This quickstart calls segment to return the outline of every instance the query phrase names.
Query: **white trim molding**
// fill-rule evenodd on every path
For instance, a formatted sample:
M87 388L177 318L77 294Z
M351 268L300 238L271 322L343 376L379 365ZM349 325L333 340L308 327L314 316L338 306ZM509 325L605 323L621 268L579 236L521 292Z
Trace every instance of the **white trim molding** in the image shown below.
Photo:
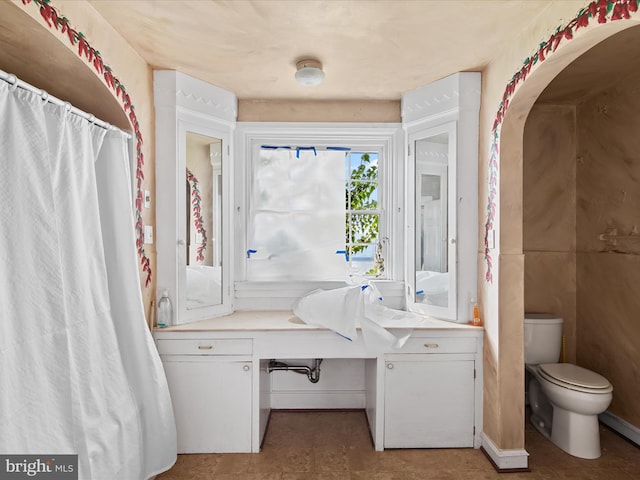
M482 449L489 458L498 472L513 471L528 471L528 461L529 453L524 449L513 449L505 450L498 448L483 431L481 435L482 441Z
M636 444L640 446L640 428L633 425L608 411L606 411L599 415L599 420L613 430Z

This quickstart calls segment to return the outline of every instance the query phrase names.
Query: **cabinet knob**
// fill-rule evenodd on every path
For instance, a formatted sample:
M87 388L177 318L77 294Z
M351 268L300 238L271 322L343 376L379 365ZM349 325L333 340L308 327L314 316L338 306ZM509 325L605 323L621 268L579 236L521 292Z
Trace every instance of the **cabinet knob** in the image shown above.
M428 344L424 344L425 349L426 348L430 348L434 349L439 347L439 344L435 343L426 343Z
M388 369L390 370L394 368L394 367L393 363L388 363L387 366Z
M243 368L244 371L246 372L250 370L250 366L248 365L244 365Z
M209 350L213 349L213 346L211 345L200 345L199 344L198 349L203 350Z

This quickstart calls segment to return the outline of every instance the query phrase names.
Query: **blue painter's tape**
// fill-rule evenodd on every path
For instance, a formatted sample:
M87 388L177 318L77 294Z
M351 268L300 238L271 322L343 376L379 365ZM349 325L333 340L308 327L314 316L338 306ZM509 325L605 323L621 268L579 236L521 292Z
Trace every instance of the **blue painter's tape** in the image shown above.
M338 250L337 249L336 254L343 254L345 257L345 261L349 262L349 256L346 250Z
M251 254L253 254L257 253L257 250L253 249L248 249L246 253L247 254L247 258L250 258Z
M305 150L313 151L314 152L314 156L317 156L317 152L315 147L311 146L312 147L296 147L296 156L298 159L300 155L300 151Z

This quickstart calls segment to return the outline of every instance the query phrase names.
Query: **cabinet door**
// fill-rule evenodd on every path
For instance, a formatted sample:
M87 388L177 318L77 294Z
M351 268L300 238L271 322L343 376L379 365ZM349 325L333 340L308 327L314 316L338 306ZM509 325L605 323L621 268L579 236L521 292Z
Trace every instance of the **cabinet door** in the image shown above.
M190 360L184 361L164 360L164 367L168 382L176 421L178 453L214 453L251 452L251 417L252 379L251 362L245 361L219 360L215 357L202 357L205 359L196 361Z
M440 357L428 356L426 360L396 361L387 361L385 379L385 420L384 443L385 448L426 448L473 447L474 429L474 360L447 360Z

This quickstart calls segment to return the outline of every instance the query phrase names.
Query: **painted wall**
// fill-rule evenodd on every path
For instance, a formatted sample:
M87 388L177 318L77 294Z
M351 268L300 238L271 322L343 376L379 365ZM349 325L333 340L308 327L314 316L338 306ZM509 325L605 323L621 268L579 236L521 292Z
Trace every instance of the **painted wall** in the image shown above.
M640 73L633 73L618 84L576 105L535 105L526 122L523 165L523 247L525 255L525 310L557 313L564 318L563 332L567 340L566 360L605 375L614 386L614 398L609 411L640 429L640 415L636 401L640 393L640 322L637 315L640 300L634 289L640 280L640 239L619 240L615 246L597 238L609 228L617 228L618 234L627 235L637 226L637 213L640 208L640 164L636 161L640 140L636 134L640 127L640 101L635 90L628 86L640 83Z
M638 159L640 148L640 100L636 86L640 82L640 72L636 72L616 85L580 104L577 109L578 154L577 159L577 337L576 358L578 364L600 373L609 379L614 388L610 411L640 429L640 410L637 405L640 394L640 299L637 288L640 283L640 239L620 239L615 246L598 239L598 235L613 226L621 236L633 233L640 222L640 163Z
M576 163L575 107L571 105L535 105L527 119L524 136L523 181L523 251L525 256L524 305L526 312L549 312L559 315L564 319L563 332L566 338L566 361L575 363L576 351Z
M368 122L401 123L400 101L389 100L373 101L298 101L276 100L248 100L238 99L238 121L267 122Z

